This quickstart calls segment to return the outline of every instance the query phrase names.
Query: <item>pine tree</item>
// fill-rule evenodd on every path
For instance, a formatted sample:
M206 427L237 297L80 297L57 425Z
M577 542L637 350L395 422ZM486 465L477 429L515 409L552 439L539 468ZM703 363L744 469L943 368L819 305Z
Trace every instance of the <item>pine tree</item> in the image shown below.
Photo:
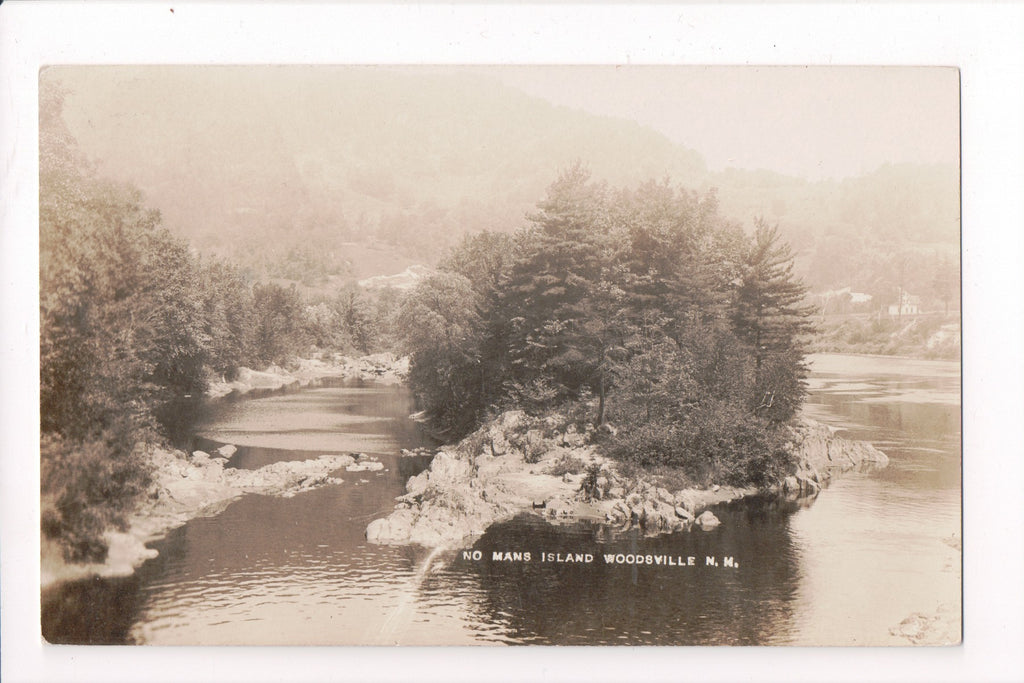
M804 357L805 350L802 336L813 330L810 318L814 307L803 303L807 289L793 272L793 255L789 246L779 241L778 225L769 227L762 219L757 219L754 239L744 260L742 274L737 283L732 314L733 329L737 337L752 348L757 375L755 389L750 399L750 409L776 422L785 421L795 414L806 392L804 382L807 372Z
M597 298L602 297L601 281L611 262L606 192L603 185L590 182L587 170L577 163L561 175L549 188L547 197L538 204L540 211L529 218L534 224L520 259L513 267L498 304L510 319L509 344L510 363L516 383L524 387L540 380L551 388L552 397L561 398L573 395L599 378L602 358L594 343L595 332L588 323Z
M742 272L735 291L732 318L734 330L739 338L752 346L758 368L769 355L791 351L799 346L799 336L812 330L809 318L814 309L803 303L808 288L793 273L793 255L789 246L779 241L778 225L770 227L760 218L756 222L754 240L743 263Z

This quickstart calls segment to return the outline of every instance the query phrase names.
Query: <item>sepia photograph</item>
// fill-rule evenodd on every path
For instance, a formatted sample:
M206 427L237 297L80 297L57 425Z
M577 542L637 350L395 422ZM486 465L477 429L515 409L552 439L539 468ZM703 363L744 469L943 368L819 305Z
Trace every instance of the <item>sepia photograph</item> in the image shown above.
M38 72L40 634L51 645L392 645L957 646L962 640L961 273L961 72L952 66L318 65L51 65Z

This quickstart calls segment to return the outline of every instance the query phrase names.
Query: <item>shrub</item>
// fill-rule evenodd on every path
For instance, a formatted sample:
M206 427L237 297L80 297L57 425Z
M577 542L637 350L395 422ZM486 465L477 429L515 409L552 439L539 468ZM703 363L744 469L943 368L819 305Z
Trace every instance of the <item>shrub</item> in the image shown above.
M598 463L593 463L587 467L585 476L581 483L580 490L584 495L585 499L590 500L596 498L600 498L601 495L598 484L598 480L601 472L601 465Z
M551 475L560 477L566 474L577 474L584 471L586 466L582 460L568 453L564 453L548 468L547 473Z
M794 470L793 455L786 449L783 431L762 418L758 418L721 401L712 401L693 409L681 423L647 422L630 429L624 429L607 440L604 451L611 457L647 469L659 466L667 466L678 469L694 484L706 486L716 483L725 485L765 487L779 481Z
M108 528L125 529L126 515L150 484L150 467L145 452L134 444L136 432L123 424L118 424L94 436L80 440L66 438L52 434L44 434L41 443L42 533L61 546L66 560L73 562L102 562L106 557L108 548L103 536Z

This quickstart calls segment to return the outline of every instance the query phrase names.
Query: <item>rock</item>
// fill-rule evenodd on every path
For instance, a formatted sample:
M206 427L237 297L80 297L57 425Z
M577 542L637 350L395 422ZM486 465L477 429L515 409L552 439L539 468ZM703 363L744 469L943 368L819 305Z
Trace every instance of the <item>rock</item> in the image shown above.
M561 436L560 443L563 446L572 448L575 447L580 447L584 445L586 441L586 436L583 434L578 432L575 425L570 425Z
M619 430L613 425L609 423L602 423L598 428L599 432L605 435L612 436L616 436Z
M660 510L657 502L652 500L647 500L644 503L639 514L639 521L642 528L654 531L661 530L665 525L665 519Z
M456 456L441 450L434 458L429 469L429 476L430 482L437 486L448 488L450 484L464 484L472 476L472 467L468 461L460 459Z
M237 452L237 447L231 444L227 444L217 449L217 453L226 458L230 458Z
M704 511L701 515L696 518L696 524L700 526L702 530L708 531L715 528L721 524L720 520L710 511Z
M209 454L203 451L198 450L193 452L190 459L193 464L197 465L202 466L206 464L210 461L211 457Z
M406 490L409 496L420 496L427 489L429 481L429 470L425 470L414 477L410 477L406 484Z
M712 492L717 492L720 490L720 486L716 484L711 487Z
M390 528L389 520L386 518L372 520L368 526L365 533L366 539L372 542L376 542L386 535Z
M783 488L784 492L789 493L798 493L800 490L800 484L795 476L789 476L784 479L783 484Z
M352 472L371 471L379 471L384 469L384 463L377 461L366 461L351 464L346 467L346 471Z
M800 472L796 477L800 492L812 493L816 493L820 491L820 485L812 477Z
M681 505L676 505L674 508L674 512L677 518L684 520L688 523L692 523L696 520L691 512Z
M372 521L366 529L366 537L368 541L379 543L404 543L409 541L412 534L413 525L416 520L416 513L412 510L404 509L394 511L390 516Z

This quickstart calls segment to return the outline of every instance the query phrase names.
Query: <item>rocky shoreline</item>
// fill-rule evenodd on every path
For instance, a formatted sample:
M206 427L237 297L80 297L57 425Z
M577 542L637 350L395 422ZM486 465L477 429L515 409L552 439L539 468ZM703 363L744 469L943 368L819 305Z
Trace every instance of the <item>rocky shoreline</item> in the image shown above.
M653 474L624 474L618 464L598 454L586 435L569 428L545 437L541 430L527 428L527 419L521 411L509 411L449 449L438 452L429 469L407 481L407 493L398 499L395 511L386 517L372 521L365 532L370 543L415 544L432 548L453 547L485 532L488 527L523 513L537 514L554 523L581 520L603 521L624 530L634 527L649 535L679 531L712 529L720 524L708 507L763 492L794 498L813 497L839 472L860 468L887 466L888 457L870 444L839 438L832 429L805 417L793 427L790 445L797 457L797 472L778 485L767 490L721 486L669 489Z
M356 460L351 456L327 456L296 462L278 462L256 470L242 470L225 466L235 451L235 445L226 445L212 454L196 451L189 455L181 451L153 448L150 456L154 469L148 494L128 518L126 531L109 530L104 536L109 549L104 563L74 564L65 562L56 543L43 538L41 542L41 582L44 589L62 582L96 576L120 576L130 574L146 560L156 556L157 551L145 546L193 518L216 515L241 496L250 493L288 497L300 492L343 481L330 475L337 470L362 471L382 469L383 463L369 459ZM242 368L233 382L211 382L208 398L219 398L233 393L244 394L255 389L276 389L288 386L305 386L322 378L335 377L369 380L390 384L402 382L408 370L408 360L387 353L357 358L336 355L326 359L301 359L290 372L274 366L263 372Z
M388 353L381 353L356 358L335 354L317 358L295 360L289 370L273 365L261 372L243 367L238 370L235 379L228 381L223 378L212 378L205 395L209 398L218 398L233 394L243 395L257 389L274 390L290 386L301 387L326 378L363 379L385 384L397 384L403 382L409 370L409 359Z
M154 466L153 479L146 498L129 517L127 531L107 531L108 554L104 564L68 564L63 562L55 545L43 542L42 584L44 588L53 583L96 575L117 576L130 574L143 562L156 556L158 551L145 546L193 518L216 515L241 496L250 493L288 497L300 492L343 481L330 475L340 469L356 465L354 457L346 455L322 456L311 460L278 462L255 470L245 470L225 467L236 448L229 445L212 454L196 451L190 455L174 450L154 449L150 458Z

